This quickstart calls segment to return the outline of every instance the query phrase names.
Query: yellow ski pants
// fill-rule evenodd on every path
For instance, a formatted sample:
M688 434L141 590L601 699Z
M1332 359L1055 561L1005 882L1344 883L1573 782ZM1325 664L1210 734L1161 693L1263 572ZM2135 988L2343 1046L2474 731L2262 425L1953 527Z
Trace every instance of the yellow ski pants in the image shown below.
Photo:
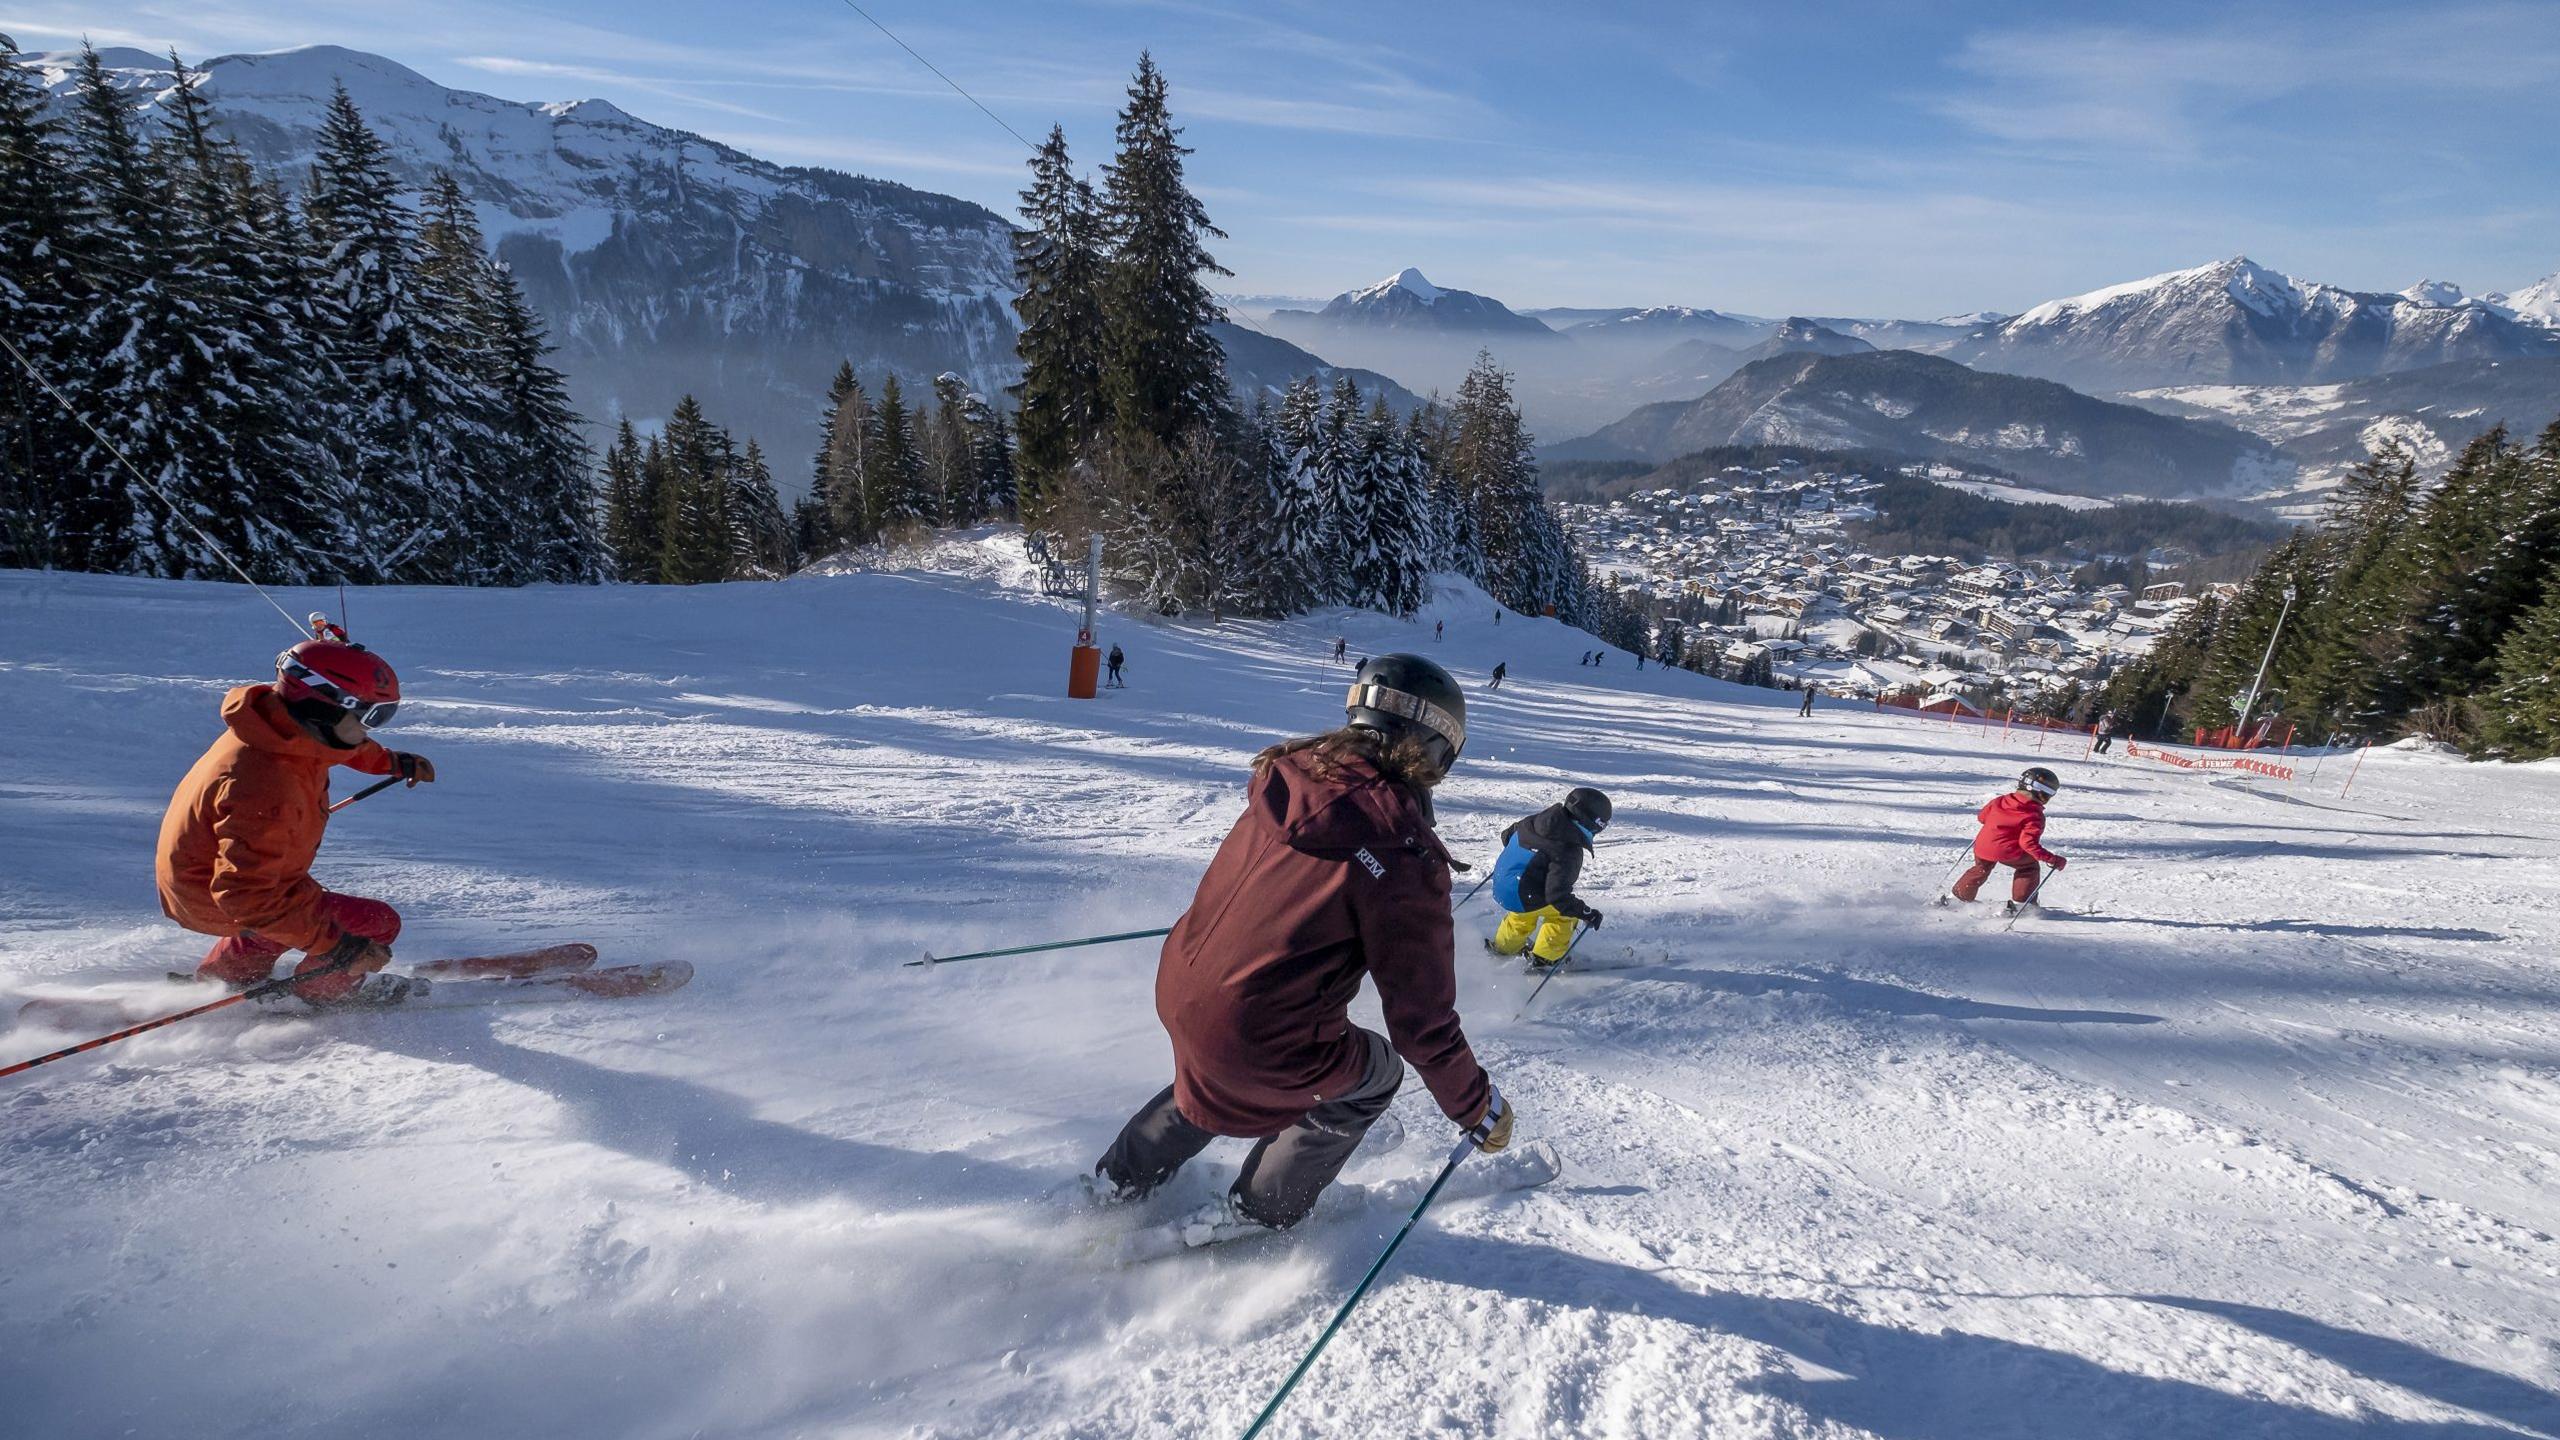
M1562 914L1552 905L1531 912L1506 914L1493 939L1494 950L1505 955L1519 955L1529 942L1535 932L1534 958L1541 964L1552 964L1561 959L1571 946L1578 922Z

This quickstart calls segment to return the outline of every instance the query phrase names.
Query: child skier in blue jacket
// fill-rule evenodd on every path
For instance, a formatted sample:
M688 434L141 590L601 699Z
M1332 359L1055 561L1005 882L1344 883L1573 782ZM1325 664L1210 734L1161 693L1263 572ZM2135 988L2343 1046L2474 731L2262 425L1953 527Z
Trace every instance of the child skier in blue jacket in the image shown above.
M1612 803L1602 791L1586 787L1571 791L1564 801L1505 829L1505 844L1490 881L1495 900L1507 913L1488 946L1499 955L1517 955L1529 946L1535 965L1552 965L1560 962L1573 943L1577 922L1598 928L1604 917L1574 894L1584 855L1612 816Z

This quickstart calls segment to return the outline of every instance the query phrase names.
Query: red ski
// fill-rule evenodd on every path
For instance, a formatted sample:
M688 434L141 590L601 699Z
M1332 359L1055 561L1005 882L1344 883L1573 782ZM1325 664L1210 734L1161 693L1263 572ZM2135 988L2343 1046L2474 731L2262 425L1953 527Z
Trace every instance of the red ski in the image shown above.
M436 980L502 976L519 977L554 971L581 971L592 967L600 954L595 946L579 941L506 954L434 960L415 966L410 973Z
M220 997L225 993L219 983L174 973L162 981L139 982L119 994L36 998L27 1002L17 1012L19 1021L56 1030L75 1031L134 1023L207 997ZM575 942L516 952L432 960L410 968L408 973L438 982L460 982L489 977L512 978L586 971L595 964L599 952L591 943ZM295 1000L288 986L266 999L270 1004ZM293 1010L311 1013L313 1008L295 1004Z
M629 998L670 992L689 983L694 967L682 959L588 970L554 970L482 979L431 981L388 1009L444 1008L590 998Z

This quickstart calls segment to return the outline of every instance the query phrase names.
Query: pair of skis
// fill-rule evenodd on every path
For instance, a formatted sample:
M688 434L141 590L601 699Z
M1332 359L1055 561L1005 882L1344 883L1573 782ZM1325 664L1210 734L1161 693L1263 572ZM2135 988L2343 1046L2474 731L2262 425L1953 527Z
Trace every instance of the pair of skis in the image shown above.
M682 959L596 969L597 947L581 942L499 954L435 960L413 967L402 976L408 983L387 1001L310 1005L296 997L296 981L310 976L288 976L167 1015L148 1018L171 1001L208 988L209 982L173 976L171 988L157 993L117 997L40 997L19 1007L19 1021L57 1031L120 1025L125 1027L84 1043L0 1068L3 1078L217 1009L248 1001L268 1012L313 1016L404 1009L431 1009L572 999L628 998L670 992L690 982L693 967Z

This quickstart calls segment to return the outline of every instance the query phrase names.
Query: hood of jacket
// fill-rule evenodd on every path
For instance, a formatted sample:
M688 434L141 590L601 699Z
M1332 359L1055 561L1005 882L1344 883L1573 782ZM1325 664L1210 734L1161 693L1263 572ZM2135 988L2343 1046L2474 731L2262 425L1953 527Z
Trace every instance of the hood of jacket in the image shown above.
M1318 775L1310 751L1279 755L1260 768L1248 792L1247 812L1291 848L1310 855L1340 857L1377 842L1384 831L1412 848L1439 851L1427 797L1383 775L1363 757L1347 756L1323 762L1330 773Z
M219 712L225 725L244 745L257 750L311 761L325 765L333 764L354 752L331 746L314 737L294 718L272 685L263 683L239 686L229 692Z

